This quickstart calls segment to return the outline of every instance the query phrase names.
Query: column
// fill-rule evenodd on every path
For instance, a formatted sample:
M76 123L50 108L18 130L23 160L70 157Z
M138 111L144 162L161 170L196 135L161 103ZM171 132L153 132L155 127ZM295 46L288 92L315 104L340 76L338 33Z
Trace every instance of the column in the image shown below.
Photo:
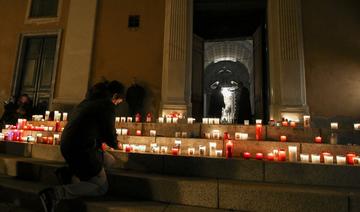
M90 74L92 54L96 16L97 4L97 0L77 0L75 1L70 1L69 12L66 30L65 29L64 49L60 66L61 67L59 79L56 89L55 96L53 103L57 108L63 105L73 105L79 103L84 98L87 91Z
M306 103L306 88L305 79L304 58L304 54L301 11L301 0L268 0L268 21L269 55L270 83L270 119L280 120L283 117L293 120L301 120L303 114L308 113L308 107Z
M160 114L165 115L175 112L185 115L191 114L191 66L192 24L193 2L192 0L165 0L165 15L164 38L163 61L162 79L161 100L161 109Z

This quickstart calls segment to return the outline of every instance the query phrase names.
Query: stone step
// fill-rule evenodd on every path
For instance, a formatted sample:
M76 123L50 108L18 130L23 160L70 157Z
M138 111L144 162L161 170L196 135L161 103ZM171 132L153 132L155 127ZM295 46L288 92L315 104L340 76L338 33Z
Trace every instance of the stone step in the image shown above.
M164 211L168 212L187 211L219 212L226 211L218 209L171 204L150 201L140 200L141 201L124 198L114 197L107 195L108 196L93 198L79 198L81 199L63 201L60 203L55 211L75 211L100 212L133 211ZM0 207L1 211L17 211L21 212L32 211L42 211L41 203L37 193L50 185L36 182L22 180L7 176L0 175Z
M193 206L211 208L218 208L231 210L252 211L360 211L360 189L349 188L343 188L328 186L318 186L300 185L277 183L251 182L199 177L184 177L143 173L121 170L108 170L108 176L110 187L109 194L112 196L169 203L172 204ZM42 166L48 166L51 168L34 168L40 171L40 175L38 172L22 173L19 177L27 176L27 179L36 180L45 180L40 176L45 176L49 183L49 178L55 178L53 172L58 164L51 164L48 162L42 164L38 161L34 162L28 160L24 163L34 164L33 167ZM29 175L35 175L30 178Z

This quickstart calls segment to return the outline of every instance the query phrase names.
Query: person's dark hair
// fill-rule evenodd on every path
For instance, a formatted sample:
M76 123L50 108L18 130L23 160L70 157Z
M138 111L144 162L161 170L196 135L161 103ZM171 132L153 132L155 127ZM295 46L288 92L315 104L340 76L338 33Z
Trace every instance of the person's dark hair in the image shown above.
M97 83L89 89L87 94L86 97L88 99L95 99L112 98L116 93L117 98L120 98L124 96L124 86L119 82L115 80L114 81L108 82L108 81Z

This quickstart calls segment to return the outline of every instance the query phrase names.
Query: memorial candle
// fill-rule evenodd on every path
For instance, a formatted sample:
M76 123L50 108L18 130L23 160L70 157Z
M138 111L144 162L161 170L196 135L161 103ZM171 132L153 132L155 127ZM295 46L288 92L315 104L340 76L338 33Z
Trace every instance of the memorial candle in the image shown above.
M146 118L146 122L148 123L152 122L152 114L151 113L147 113Z
M191 156L195 154L195 148L191 147L189 147L188 150L188 155L192 155Z
M158 123L164 123L164 118L163 117L159 117L158 119Z
M176 155L175 156L179 154L179 148L177 147L173 147L171 153L172 151L172 155Z
M263 153L256 153L255 158L255 159L260 160L264 159L263 158Z
M54 144L58 145L60 141L59 138L60 138L59 134L55 134L53 135L54 139Z
M346 157L342 155L337 155L336 157L336 161L338 165L345 165L346 163Z
M222 150L215 150L216 157L222 157Z
M172 118L170 117L166 117L166 123L171 123L172 122Z
M202 118L202 123L205 124L209 124L209 119L207 118Z
M120 121L120 117L115 117L115 123L121 122Z
M55 145L53 138L54 137L48 137L48 144L53 145Z
M173 117L172 119L172 123L178 123L178 118L177 117Z
M62 120L65 121L67 121L68 113L64 112L63 112L62 116Z
M162 146L160 147L160 151L162 154L166 154L168 151L168 147L166 146Z
M315 139L315 143L322 143L322 137L320 136L316 136Z
M140 123L141 121L141 116L138 112L135 116L135 121L136 123Z
M212 136L213 134L213 139L220 139L220 131L218 130L213 130Z
M4 139L5 137L6 136L2 133L0 133L0 140L2 141L6 140Z
M286 161L286 151L284 149L280 149L278 152L278 160L281 161Z
M45 111L45 121L48 121L49 120L50 112L51 111Z
M240 133L240 140L247 140L248 138L248 134L246 133Z
M287 127L288 125L288 121L282 121L282 126Z
M318 154L311 154L311 162L314 163L320 163L320 155Z
M243 154L243 158L246 159L250 159L251 157L251 153L249 152L244 152Z
M48 144L48 137L44 136L43 138L42 136L42 143L44 144Z
M194 118L191 118L191 117L187 119L187 123L189 124L193 124L194 122Z
M40 133L36 134L36 143L41 143L42 142L41 139L42 135L43 134Z
M346 160L347 164L352 165L354 165L354 157L356 157L356 154L354 153L347 153L346 156Z
M250 122L248 121L250 120L244 120L244 125L247 126L248 126Z
M296 162L297 160L297 146L290 146L288 147L289 157L289 161L292 162Z
M215 118L214 120L214 124L220 124L220 119L219 118Z
M304 122L304 128L309 128L310 126L310 116L309 115L305 115L303 116Z
M308 163L309 161L309 154L302 153L301 155L300 153L300 158L301 162L303 162Z
M280 138L281 143L282 142L286 142L287 141L287 137L285 135L281 135Z
M150 136L155 137L156 135L156 130L150 130Z
M126 117L120 117L120 122L125 123L126 121Z
M290 122L290 126L294 128L295 126L296 128L296 122L292 121Z
M60 132L61 130L60 121L56 121L55 126L55 130L56 132Z
M233 156L234 145L232 141L230 140L229 139L226 143L226 158L229 159L227 158L232 158Z
M141 130L136 130L136 136L141 136L142 134Z
M354 123L354 130L360 130L360 123Z
M183 138L187 138L187 132L181 132L181 137Z
M128 145L126 145L125 148L125 152L129 152L127 153L131 152L132 148L132 146Z
M262 138L262 124L256 124L256 140L261 140Z
M320 162L323 163L324 161L324 157L327 156L331 155L331 153L327 152L322 152L320 155Z
M127 122L132 122L132 117L127 117Z
M324 163L327 164L333 164L333 156L331 155L324 155Z
M205 156L206 154L206 146L200 145L199 148L199 155L201 156Z
M330 126L332 130L337 130L338 128L338 123L337 122L334 122L330 123Z
M216 149L216 142L209 142L209 155L213 157L216 156L216 151L215 153Z
M274 153L271 152L267 154L267 160L272 161L275 159Z

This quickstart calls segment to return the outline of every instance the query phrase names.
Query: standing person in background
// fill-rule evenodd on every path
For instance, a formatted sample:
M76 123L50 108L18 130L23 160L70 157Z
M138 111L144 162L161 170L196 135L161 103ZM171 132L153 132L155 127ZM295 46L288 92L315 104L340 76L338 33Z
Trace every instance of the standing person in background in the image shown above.
M15 98L11 98L8 102L4 102L4 112L0 120L0 126L3 127L3 125L7 124L11 124L15 125L16 124L18 119L21 118L28 119L26 120L31 120L32 113L33 111L32 102L30 98L27 94L21 94L15 101Z
M136 78L135 77L134 82L127 90L126 97L126 102L127 102L129 106L129 110L130 116L134 116L138 113L142 115L144 114L143 108L145 96L146 93L144 88L142 86L138 85Z
M108 189L108 184L106 174L104 168L110 165L112 157L109 153L104 153L101 148L104 141L110 148L118 149L115 126L115 106L123 101L124 91L124 86L116 80L111 82L99 83L95 85L89 90L85 99L76 107L63 131L61 139L61 152L65 160L69 167L59 169L56 174L58 178L64 185L47 188L43 190L39 193L45 212L54 211L55 206L60 200L76 198L82 196L100 196L105 194Z
M243 124L245 119L251 121L251 107L249 90L244 86L242 82L239 82L238 85L238 89L236 101L237 121L238 123Z

